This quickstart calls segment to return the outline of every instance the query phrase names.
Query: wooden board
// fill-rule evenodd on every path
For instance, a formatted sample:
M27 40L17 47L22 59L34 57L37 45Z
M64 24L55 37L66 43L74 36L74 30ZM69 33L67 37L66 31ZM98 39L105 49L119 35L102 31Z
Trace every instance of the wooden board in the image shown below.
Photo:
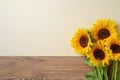
M90 69L89 67L83 64L84 58L85 57L56 57L58 56L54 57L49 57L51 56L47 57L35 57L31 56L33 57L0 57L0 80L87 80L85 79L85 75Z

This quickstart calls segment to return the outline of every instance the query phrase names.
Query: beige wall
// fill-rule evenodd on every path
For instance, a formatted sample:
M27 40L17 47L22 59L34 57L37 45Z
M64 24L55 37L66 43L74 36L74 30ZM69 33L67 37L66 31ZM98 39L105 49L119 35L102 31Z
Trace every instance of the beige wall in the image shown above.
M77 56L69 44L69 41L76 28L84 26L87 28L89 28L91 24L97 20L99 18L110 18L116 21L119 26L120 22L120 0L0 0L0 55L22 55L33 56L31 55L38 56L36 55L43 56Z

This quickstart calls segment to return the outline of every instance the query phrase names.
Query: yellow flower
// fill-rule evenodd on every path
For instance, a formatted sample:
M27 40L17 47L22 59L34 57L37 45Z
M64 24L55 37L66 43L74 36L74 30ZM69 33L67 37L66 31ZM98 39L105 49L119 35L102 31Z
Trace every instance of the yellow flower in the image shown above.
M109 45L109 47L112 51L112 60L119 60L120 62L120 39L111 39Z
M74 48L75 52L79 53L80 54L86 55L87 57L87 53L91 50L90 45L92 45L92 43L89 35L87 30L83 29L77 29L76 33L75 33L70 42L72 47Z
M105 20L99 19L96 23L92 25L91 29L91 33L94 39L97 40L104 40L108 39L112 37L117 37L118 35L117 27L116 26L115 22L110 20L111 19L103 19Z
M95 66L97 67L99 63L99 60L101 62L102 66L105 66L106 63L108 66L109 62L110 58L111 60L111 54L112 54L110 49L106 46L108 44L103 41L97 41L97 43L94 43L93 47L90 53L89 52L90 62L91 63Z

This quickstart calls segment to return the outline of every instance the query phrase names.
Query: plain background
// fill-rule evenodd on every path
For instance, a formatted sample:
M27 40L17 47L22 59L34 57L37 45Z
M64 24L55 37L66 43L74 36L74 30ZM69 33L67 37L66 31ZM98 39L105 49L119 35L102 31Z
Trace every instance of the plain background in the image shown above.
M3 56L78 56L80 55L76 54L70 46L69 42L73 34L78 27L81 27L90 28L91 24L92 24L98 19L103 18L109 18L116 21L116 22L119 27L120 21L120 0L0 0L0 55Z

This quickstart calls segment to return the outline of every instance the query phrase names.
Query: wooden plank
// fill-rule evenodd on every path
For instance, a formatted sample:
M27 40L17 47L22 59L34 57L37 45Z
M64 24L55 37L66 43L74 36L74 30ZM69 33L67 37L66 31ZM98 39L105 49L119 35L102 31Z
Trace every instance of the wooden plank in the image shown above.
M48 56L48 57L43 56L39 57L32 57L34 56L30 57L31 56L27 57L0 57L0 80L87 80L85 79L85 75L90 69L89 67L83 64L84 58L85 57L71 57L69 56L70 57L64 56L66 57L59 56L61 57L55 56L57 57L52 57Z

